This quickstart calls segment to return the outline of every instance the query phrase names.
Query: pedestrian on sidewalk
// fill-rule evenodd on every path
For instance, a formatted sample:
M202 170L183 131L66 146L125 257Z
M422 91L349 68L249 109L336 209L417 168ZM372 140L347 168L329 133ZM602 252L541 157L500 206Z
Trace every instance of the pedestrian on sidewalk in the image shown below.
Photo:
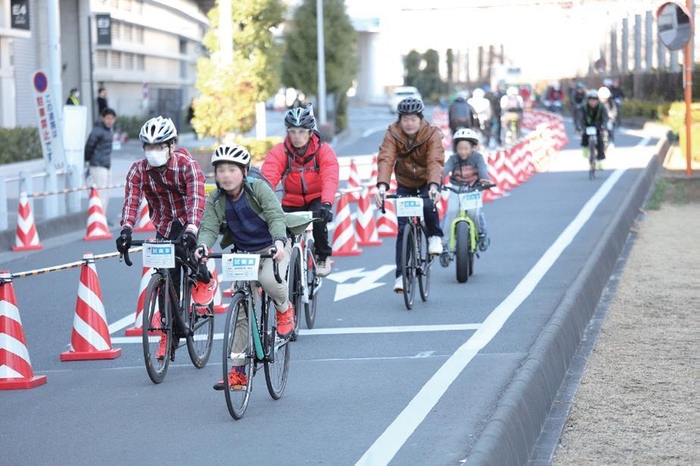
M102 116L102 112L106 109L109 108L107 98L107 91L104 87L100 87L98 91L97 103L98 107L98 114Z
M68 97L65 103L65 105L71 105L76 106L80 105L79 99L78 99L80 94L77 88L72 88Z
M107 217L107 211L109 199L109 194L106 188L111 182L111 160L113 136L113 128L116 118L116 114L114 110L110 108L105 108L100 115L101 121L95 125L91 132L85 145L84 158L87 168L88 180L87 178L88 185L93 185L97 187L105 216Z

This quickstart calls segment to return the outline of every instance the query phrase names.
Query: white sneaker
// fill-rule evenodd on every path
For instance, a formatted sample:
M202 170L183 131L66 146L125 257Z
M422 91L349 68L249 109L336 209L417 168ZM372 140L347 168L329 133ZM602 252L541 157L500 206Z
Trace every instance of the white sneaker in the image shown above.
M440 255L443 251L442 238L435 236L428 238L428 250L429 254L434 255Z
M325 277L330 274L331 270L330 266L329 261L325 260L321 260L316 263L316 272L317 276L321 277Z
M401 276L397 277L393 289L395 293L403 293L404 290L403 285L403 278L404 277Z

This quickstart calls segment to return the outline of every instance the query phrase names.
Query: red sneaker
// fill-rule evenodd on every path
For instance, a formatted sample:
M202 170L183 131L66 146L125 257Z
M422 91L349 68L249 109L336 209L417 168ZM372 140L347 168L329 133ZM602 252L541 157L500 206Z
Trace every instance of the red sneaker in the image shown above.
M229 384L231 390L241 390L245 388L247 384L247 376L241 371L240 371L235 367L230 370L228 374ZM216 390L221 391L225 389L225 386L223 378L214 384L213 388Z
M167 335L163 333L161 336L160 340L159 347L156 353L156 359L159 361L163 361L165 357L167 344Z
M294 307L290 302L288 309L284 312L276 311L277 325L277 332L279 336L284 338L290 335L294 329L295 325L294 318Z

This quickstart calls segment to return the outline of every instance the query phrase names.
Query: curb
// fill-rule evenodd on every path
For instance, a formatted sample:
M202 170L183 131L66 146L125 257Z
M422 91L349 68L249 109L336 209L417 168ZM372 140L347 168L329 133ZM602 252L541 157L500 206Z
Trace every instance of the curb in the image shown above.
M528 356L519 369L502 397L467 459L467 465L522 465L528 463L548 414L597 305L625 244L632 226L651 186L664 155L659 155L660 143L656 153L637 180L601 239L599 245L587 261L538 337Z

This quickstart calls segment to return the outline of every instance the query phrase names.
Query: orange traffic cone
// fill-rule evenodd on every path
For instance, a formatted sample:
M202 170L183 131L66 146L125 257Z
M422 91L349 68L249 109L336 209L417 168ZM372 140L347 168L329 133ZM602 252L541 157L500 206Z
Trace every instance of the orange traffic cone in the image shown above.
M145 198L143 198L139 210L139 216L135 227L133 231L136 232L155 232L156 229L150 218L149 208L147 202Z
M349 176L347 184L349 189L356 189L349 193L349 202L357 202L360 198L360 188L361 186L356 164L354 159L351 159Z
M94 187L92 187L90 193L87 227L86 237L82 238L86 241L96 240L111 239L112 235L109 230L106 219L99 196L98 190Z
M378 212L377 226L378 236L381 237L390 237L398 235L398 219L394 202L390 199L386 199L384 203L385 209L385 213Z
M42 248L36 228L32 211L25 191L22 191L20 195L18 212L15 247L11 247L13 251L37 250Z
M372 205L373 199L370 197L368 188L364 188L358 204L359 213L356 220L356 230L359 239L357 243L361 246L380 246L382 243L378 236L374 218Z
M143 313L145 304L145 298L149 282L154 271L154 269L149 267L143 267L141 281L140 279L139 293L135 317L134 326L125 330L125 336L141 336L142 334Z
M356 240L356 235L354 230L350 211L348 198L349 194L346 193L341 196L337 206L336 223L332 245L332 254L338 256L350 256L359 255L362 251L358 248Z
M12 276L9 271L0 271L0 390L26 389L45 384L47 380L46 376L34 376L26 344L12 281Z
M378 173L377 160L377 156L375 155L372 160L372 169L369 181L368 180L369 192L369 197L375 197L377 193L378 189L376 185L377 183Z
M212 278L216 283L213 302L214 306L214 313L218 314L222 314L227 312L228 306L223 304L222 299L222 292L216 266L214 260L208 260L207 263L207 269L212 273Z
M76 308L71 339L70 349L59 356L61 361L113 359L121 355L121 349L112 349L110 334L106 320L100 287L93 254L88 253L83 256L84 263L81 271Z

